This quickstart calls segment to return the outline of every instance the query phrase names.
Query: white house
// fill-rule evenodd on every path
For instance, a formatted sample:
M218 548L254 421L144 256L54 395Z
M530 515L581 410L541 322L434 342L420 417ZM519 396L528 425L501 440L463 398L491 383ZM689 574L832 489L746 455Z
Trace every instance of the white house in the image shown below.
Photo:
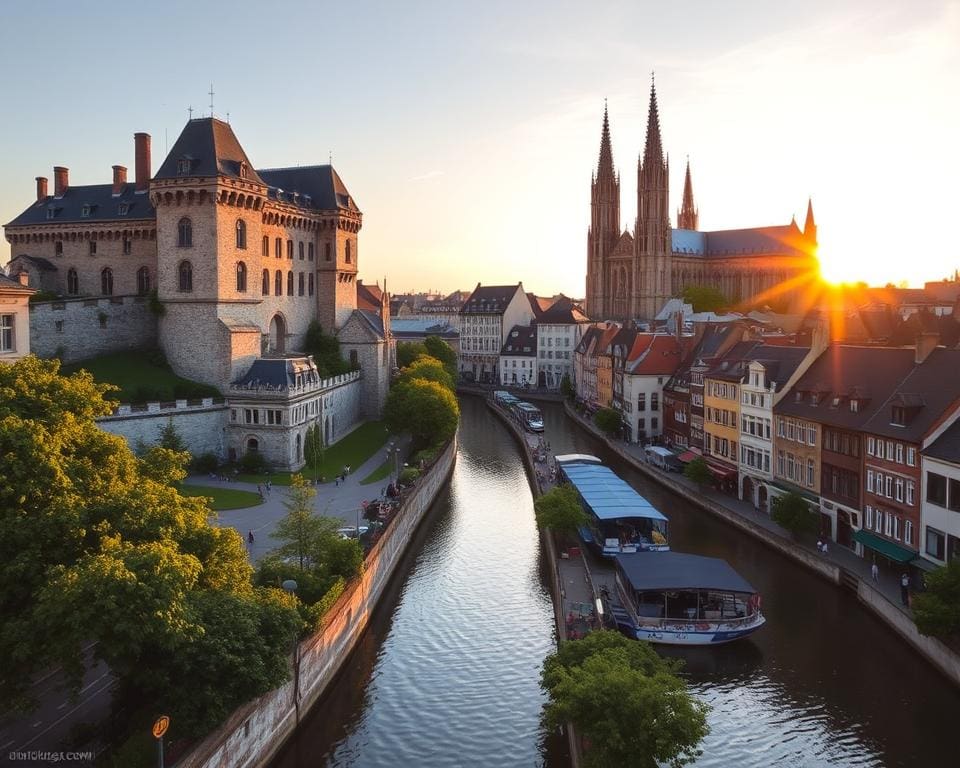
M943 565L952 560L960 557L960 421L956 421L934 441L921 452L922 485L921 504L921 528L920 555L935 565Z
M500 354L500 383L504 385L529 385L534 386L538 380L537 335L537 326L514 326L509 332Z
M643 443L661 437L664 425L663 387L677 369L682 356L680 344L675 335L666 334L640 333L630 329L623 329L614 339L611 345L614 371L614 407L620 410L623 422L626 428L626 438L631 442Z
M575 379L574 362L574 354L589 320L577 304L566 297L561 297L546 310L540 314L536 323L538 375L537 385L551 389L559 389L564 376L568 376L572 385Z
M508 286L482 286L478 284L461 308L460 349L458 367L461 377L470 380L493 383L500 381L499 364L501 350L506 342L508 332L515 326L529 326L534 316L533 309L521 283Z
M8 278L0 271L0 362L15 362L30 353L29 297L36 291L27 286L28 274L22 271L16 279Z

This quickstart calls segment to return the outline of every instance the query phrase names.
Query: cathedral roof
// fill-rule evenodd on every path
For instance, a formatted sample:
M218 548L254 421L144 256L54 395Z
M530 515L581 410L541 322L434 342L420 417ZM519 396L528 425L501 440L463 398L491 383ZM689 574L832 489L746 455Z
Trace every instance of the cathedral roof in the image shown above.
M68 186L62 197L48 196L41 201L33 203L6 226L69 223L80 223L112 221L155 219L155 212L147 194L136 194L135 183L126 183L119 195L113 196L113 184L104 184L80 186ZM122 206L126 206L126 213L121 215Z
M809 252L802 234L794 222L785 226L775 226L706 232L681 229L671 229L673 253L712 257L752 255L787 255L808 256Z
M184 176L195 177L209 177L224 176L241 178L241 166L245 166L244 179L264 183L253 167L229 124L212 117L189 120L153 179L173 179ZM190 161L189 172L181 173L180 161Z

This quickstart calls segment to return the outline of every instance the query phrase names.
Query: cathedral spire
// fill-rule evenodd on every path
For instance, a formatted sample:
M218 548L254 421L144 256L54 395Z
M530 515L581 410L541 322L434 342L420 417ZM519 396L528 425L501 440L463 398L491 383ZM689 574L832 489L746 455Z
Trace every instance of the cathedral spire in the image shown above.
M598 167L596 177L598 180L602 178L612 178L614 175L614 167L612 153L607 105L605 99L601 139Z
M643 160L644 167L653 161L663 164L663 156L655 84L651 74L651 82L650 99L648 113L648 121Z
M812 198L808 198L808 205L803 232L805 237L815 243L817 239L817 226L814 219L814 215L812 205Z
M689 157L688 159L686 169L682 204L682 208L678 211L677 220L677 226L679 229L698 230L698 211L695 207L692 186Z

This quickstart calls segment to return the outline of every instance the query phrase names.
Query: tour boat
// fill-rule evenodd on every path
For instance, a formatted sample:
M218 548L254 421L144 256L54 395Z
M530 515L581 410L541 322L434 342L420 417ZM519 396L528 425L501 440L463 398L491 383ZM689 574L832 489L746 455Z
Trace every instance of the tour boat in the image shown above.
M596 457L584 454L568 454L555 457L561 481L568 482L575 489L588 516L588 524L578 531L585 544L604 557L647 551L663 552L669 550L667 537L668 519Z
M750 635L765 624L758 592L724 560L677 552L662 552L654 554L621 554L616 556L615 581L620 604L607 595L609 612L622 632L641 640L672 645L713 645L730 642Z

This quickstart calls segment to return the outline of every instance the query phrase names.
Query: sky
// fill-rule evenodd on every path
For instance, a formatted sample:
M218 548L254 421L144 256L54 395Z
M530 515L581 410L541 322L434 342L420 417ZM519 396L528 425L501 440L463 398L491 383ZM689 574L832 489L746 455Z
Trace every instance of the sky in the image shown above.
M604 98L609 104L614 160L621 174L621 225L632 229L636 211L636 163L644 141L651 71L655 71L664 149L671 154L671 208L679 208L685 161L689 159L702 230L802 222L809 195L818 223L822 269L829 278L917 284L951 275L960 265L960 238L950 232L960 223L960 3L888 0L789 3L747 2L404 2L371 3L271 2L5 2L0 35L0 88L6 105L0 127L0 223L10 221L31 203L37 175L52 177L53 165L67 165L72 184L109 183L113 163L133 167L133 132L152 134L154 172L189 117L208 114L212 83L216 116L227 117L255 167L326 163L329 156L365 215L359 242L360 276L368 282L387 280L390 291L451 290L518 281L540 294L583 296L591 172L596 168Z

